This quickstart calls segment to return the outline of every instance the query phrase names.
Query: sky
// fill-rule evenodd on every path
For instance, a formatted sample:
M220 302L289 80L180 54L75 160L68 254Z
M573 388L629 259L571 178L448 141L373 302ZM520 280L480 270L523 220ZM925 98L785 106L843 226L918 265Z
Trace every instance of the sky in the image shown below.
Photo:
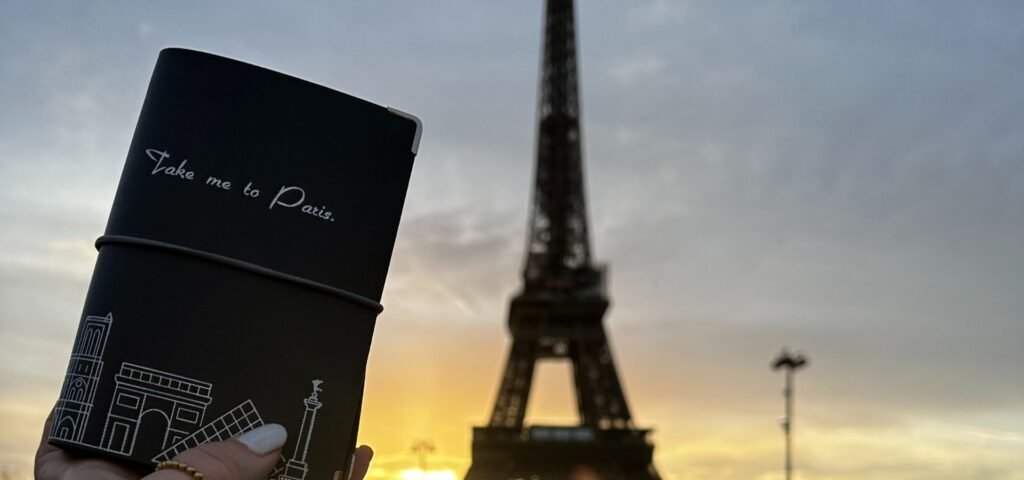
M1024 479L1024 248L1024 4L1017 2L903 1L899 2L580 0L578 6L584 149L593 250L609 267L612 307L605 321L636 424L654 429L655 465L666 479L781 479L781 378L768 364L783 345L804 350L812 362L797 375L796 440L798 479ZM28 478L41 424L59 391L96 253L91 242L102 232L156 55L168 45L204 50L266 66L419 115L425 126L370 356L360 438L378 452L370 479L396 478L417 463L409 447L419 438L437 445L429 467L461 476L468 467L471 427L488 419L507 349L506 307L519 282L533 160L542 1L526 1L94 2L0 2L0 426L0 468L17 478ZM575 422L567 364L542 364L526 416L535 424Z

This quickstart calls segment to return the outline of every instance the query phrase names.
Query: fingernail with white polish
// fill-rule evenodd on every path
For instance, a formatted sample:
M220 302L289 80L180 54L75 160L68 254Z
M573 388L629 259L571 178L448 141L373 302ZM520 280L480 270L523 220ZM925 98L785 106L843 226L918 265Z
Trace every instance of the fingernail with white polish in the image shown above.
M258 455L263 455L272 451L282 448L286 442L287 438L287 432L285 428L278 424L267 424L247 432L237 437L236 439Z

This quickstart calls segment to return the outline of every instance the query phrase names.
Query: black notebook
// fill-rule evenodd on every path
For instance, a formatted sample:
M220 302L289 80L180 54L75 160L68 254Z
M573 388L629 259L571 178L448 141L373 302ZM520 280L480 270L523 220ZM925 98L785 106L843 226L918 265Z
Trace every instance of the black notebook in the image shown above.
M96 241L99 253L48 441L58 446L150 465L202 443L227 439L266 423L281 423L290 434L271 479L332 478L348 469L355 442L368 351L421 128L416 117L280 73L214 55L182 49L166 49L159 56L134 135L105 233Z

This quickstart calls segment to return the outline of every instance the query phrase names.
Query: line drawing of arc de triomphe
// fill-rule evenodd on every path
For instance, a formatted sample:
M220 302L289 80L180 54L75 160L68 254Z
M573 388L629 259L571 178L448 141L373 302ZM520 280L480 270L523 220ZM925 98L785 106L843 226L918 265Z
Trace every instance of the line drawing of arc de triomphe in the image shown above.
M105 424L100 448L111 452L132 455L141 431L147 448L154 454L177 442L201 426L208 406L212 401L211 392L212 384L131 363L125 362L115 379L116 385Z

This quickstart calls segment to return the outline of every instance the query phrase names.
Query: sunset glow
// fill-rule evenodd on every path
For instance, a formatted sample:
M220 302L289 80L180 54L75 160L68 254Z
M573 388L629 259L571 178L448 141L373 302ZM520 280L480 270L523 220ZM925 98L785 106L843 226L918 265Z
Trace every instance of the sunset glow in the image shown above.
M456 480L456 473L452 470L422 470L418 469L410 469L402 471L399 475L400 480Z
M587 205L595 262L609 264L607 330L634 424L652 430L655 465L665 480L782 480L783 377L769 365L783 346L803 349L813 360L797 377L793 435L798 480L1024 480L1024 237L1024 62L1024 2L737 2L649 0L577 0ZM537 84L543 1L487 2L255 2L211 2L0 2L0 434L0 479L29 480L42 425L59 392L96 257L93 240L102 233L158 50L175 44L254 62L418 114L425 126L371 347L358 440L376 451L367 480L458 480L470 466L472 429L489 421L509 347L508 300L520 289L535 149ZM526 411L528 424L571 424L579 420L569 364L550 361L538 367ZM279 355L228 341L231 356ZM420 458L409 449L417 438L437 447Z

